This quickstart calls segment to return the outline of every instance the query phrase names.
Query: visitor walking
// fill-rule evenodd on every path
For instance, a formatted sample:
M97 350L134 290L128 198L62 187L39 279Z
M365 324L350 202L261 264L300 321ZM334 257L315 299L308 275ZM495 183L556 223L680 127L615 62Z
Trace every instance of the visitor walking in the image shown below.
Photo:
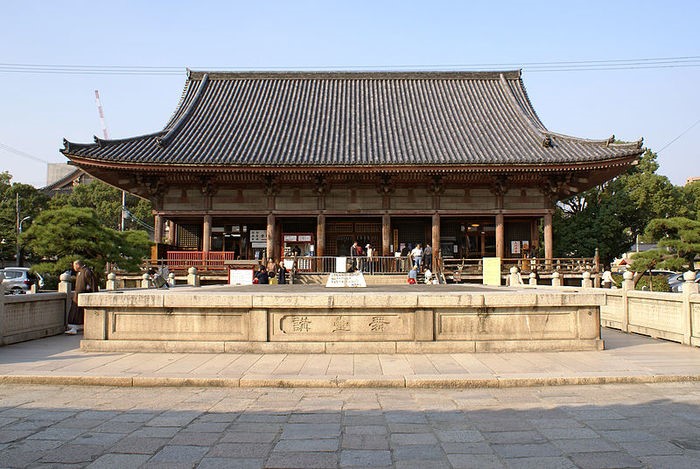
M612 288L613 285L617 287L617 283L613 278L612 274L610 270L606 268L602 275L601 281L602 281L603 288L607 288L608 289Z
M81 293L97 292L99 289L97 278L92 270L81 260L77 260L73 262L73 269L77 272L71 307L68 316L68 328L65 333L71 335L76 335L78 331L83 329L84 321L84 308L78 306L78 298Z

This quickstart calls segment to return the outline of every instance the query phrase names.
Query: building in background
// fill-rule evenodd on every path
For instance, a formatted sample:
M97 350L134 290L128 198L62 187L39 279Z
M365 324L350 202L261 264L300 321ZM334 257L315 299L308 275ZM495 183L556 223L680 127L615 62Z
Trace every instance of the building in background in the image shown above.
M151 200L155 209L156 241L171 251L197 251L199 256L225 252L233 258L281 258L295 251L314 256L347 256L353 241L374 246L378 255L390 256L418 243L429 243L445 257L524 257L530 255L553 257L552 218L556 201L611 179L636 163L643 151L642 142L616 143L615 138L592 140L558 134L545 128L530 103L520 72L284 72L244 73L188 71L182 98L170 120L161 131L119 140L95 139L94 143L82 144L64 141L63 154L83 171L114 186Z

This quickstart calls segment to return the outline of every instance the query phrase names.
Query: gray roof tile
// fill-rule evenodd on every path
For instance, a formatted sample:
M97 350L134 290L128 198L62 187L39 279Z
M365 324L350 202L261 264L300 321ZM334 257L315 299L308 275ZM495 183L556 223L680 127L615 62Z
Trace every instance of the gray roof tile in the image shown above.
M180 103L164 129L156 133L119 140L96 139L94 144L65 143L64 155L107 163L163 164L241 167L376 166L505 165L570 164L609 161L641 154L641 142L617 144L609 140L588 140L549 132L540 121L529 100L519 71L504 72L334 72L235 73L213 72L189 72Z

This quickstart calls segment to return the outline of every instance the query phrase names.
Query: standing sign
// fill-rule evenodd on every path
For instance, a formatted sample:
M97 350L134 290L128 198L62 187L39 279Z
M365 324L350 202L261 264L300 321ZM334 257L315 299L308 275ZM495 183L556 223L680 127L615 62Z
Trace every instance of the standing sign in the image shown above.
M501 286L501 258L497 257L488 257L483 259L483 284L486 285Z

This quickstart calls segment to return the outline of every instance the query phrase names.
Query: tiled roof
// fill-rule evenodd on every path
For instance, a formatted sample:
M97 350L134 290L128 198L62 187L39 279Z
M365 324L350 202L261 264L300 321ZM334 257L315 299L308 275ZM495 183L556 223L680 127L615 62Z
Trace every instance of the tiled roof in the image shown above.
M66 141L63 153L70 157L98 162L152 165L182 165L234 167L383 166L497 165L570 164L609 161L641 154L641 141L630 143L613 143L614 139L588 140L549 132L540 121L529 100L519 71L499 72L353 72L234 73L189 71L180 104L164 129L156 133L119 140L96 139L93 144L77 144Z

